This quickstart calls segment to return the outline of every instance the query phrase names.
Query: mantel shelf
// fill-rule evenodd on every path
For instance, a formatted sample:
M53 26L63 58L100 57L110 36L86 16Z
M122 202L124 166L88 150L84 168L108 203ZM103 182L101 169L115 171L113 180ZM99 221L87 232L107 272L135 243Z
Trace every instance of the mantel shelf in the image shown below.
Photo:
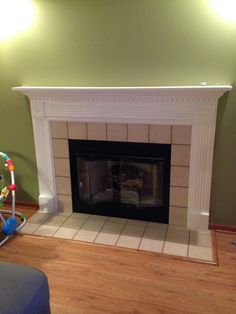
M123 87L70 87L48 86L25 86L13 87L12 90L21 92L29 97L34 96L63 95L70 95L70 96L87 94L98 95L104 94L109 95L120 95L124 94L147 95L151 96L158 95L176 95L176 94L189 96L191 95L198 96L202 95L215 93L217 95L221 95L228 91L232 89L232 85L199 85L197 86L145 86Z

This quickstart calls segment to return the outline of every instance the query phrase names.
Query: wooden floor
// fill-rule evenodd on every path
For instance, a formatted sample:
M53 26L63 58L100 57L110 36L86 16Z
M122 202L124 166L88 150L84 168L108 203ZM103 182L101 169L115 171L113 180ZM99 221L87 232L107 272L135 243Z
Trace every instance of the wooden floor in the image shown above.
M209 313L236 314L236 248L229 247L229 241L236 240L236 235L217 233L217 241L219 261L219 266L208 265L185 261L181 261L159 255L155 253L108 247L98 245L51 238L46 238L23 235L18 235L0 249L0 260L33 266L45 272L49 280L51 299L52 314L82 313L114 313L125 314L131 313L135 314L142 313L148 314L157 313L184 313L189 314Z

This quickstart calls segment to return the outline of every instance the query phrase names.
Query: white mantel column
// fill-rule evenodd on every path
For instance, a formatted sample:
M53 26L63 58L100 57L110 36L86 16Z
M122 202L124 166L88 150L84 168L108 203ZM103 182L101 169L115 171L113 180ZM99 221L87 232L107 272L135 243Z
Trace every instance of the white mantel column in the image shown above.
M209 223L210 198L212 174L214 148L215 130L216 125L217 105L218 99L214 99L211 103L207 103L202 110L199 110L198 116L192 126L191 152L190 161L189 189L188 202L188 206L187 225L190 230L207 230Z
M39 201L40 211L48 213L52 213L57 211L56 187L55 184L55 176L53 160L52 156L53 156L52 140L51 131L50 120L45 119L44 112L44 103L40 101L31 100L31 108L33 125L35 146L36 154L37 167L39 182Z

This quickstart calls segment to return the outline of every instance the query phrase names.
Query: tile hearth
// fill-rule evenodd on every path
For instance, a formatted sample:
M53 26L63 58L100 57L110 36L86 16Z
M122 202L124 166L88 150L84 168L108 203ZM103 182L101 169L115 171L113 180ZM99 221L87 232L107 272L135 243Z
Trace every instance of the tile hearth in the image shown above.
M216 263L212 238L214 235L211 231L201 232L190 231L184 227L150 222L119 218L91 215L80 213L73 213L69 216L48 214L37 212L30 218L25 226L20 232L26 234L37 235L82 241L127 248L167 254L189 258L189 259L209 262L214 264Z

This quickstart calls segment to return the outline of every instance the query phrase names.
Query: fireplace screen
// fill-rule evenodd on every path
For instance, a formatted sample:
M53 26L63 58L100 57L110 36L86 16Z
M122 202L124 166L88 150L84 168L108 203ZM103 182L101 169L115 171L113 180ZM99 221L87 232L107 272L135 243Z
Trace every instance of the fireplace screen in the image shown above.
M106 142L86 141L80 141L70 140L70 150L72 181L72 195L74 211L105 215L139 219L144 220L167 222L168 216L169 174L169 158L170 152L169 145ZM154 145L157 151L150 149ZM147 150L143 152L144 145ZM156 156L152 156L154 151ZM120 149L122 145L124 149Z
M153 163L136 160L132 160L125 158L116 159L112 158L100 160L90 160L84 157L79 157L78 160L79 194L82 201L95 204L101 202L119 202L137 207L148 206L162 206L163 202L162 197L163 175L163 162Z

